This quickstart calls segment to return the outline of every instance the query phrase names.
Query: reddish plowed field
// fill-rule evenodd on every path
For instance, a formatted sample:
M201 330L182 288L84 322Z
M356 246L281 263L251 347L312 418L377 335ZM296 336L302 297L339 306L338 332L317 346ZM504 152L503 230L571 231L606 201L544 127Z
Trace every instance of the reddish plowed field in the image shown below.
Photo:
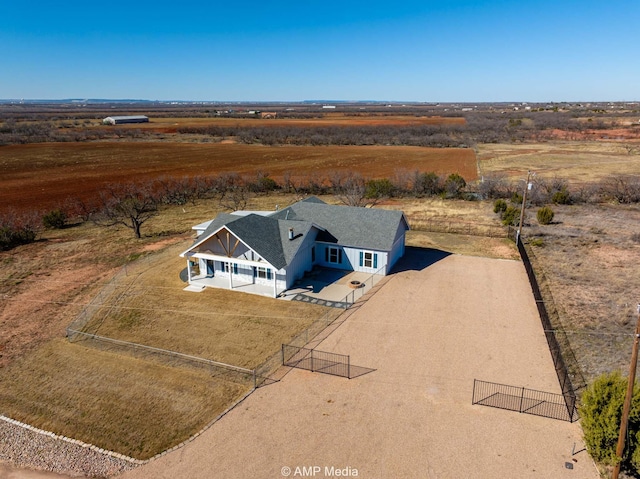
M23 211L56 207L69 197L89 199L107 184L164 177L177 177L218 174L230 171L253 177L259 169L279 181L284 173L290 173L298 181L313 175L323 178L335 171L357 171L370 178L392 177L397 170L416 170L446 174L457 172L468 180L476 179L476 160L474 151L470 149L376 146L279 147L233 144L202 144L155 142L98 142L94 143L58 143L0 146L0 212L12 209Z
M118 128L128 128L150 130L165 133L175 133L180 127L205 127L209 126L250 128L255 127L317 127L328 126L351 127L374 126L447 125L464 125L466 121L463 117L415 116L396 115L378 115L349 116L341 114L325 114L321 117L304 119L286 118L263 119L259 118L227 118L223 117L205 118L187 118L153 117L151 114L149 123L118 125Z

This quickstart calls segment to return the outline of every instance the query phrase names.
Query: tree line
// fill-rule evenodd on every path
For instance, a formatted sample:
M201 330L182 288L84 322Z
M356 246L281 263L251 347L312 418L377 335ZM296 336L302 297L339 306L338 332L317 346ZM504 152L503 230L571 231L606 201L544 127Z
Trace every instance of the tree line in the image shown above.
M286 172L278 182L266 172L260 171L251 176L234 173L224 173L216 176L168 177L142 182L109 185L90 200L70 199L53 210L26 214L6 213L0 216L0 251L34 241L43 228L62 228L72 223L89 221L104 227L120 225L129 228L137 238L141 238L143 225L167 206L193 204L200 200L216 200L221 208L231 211L245 209L251 197L277 192L293 195L300 198L310 195L332 195L346 206L371 207L388 198L421 198L438 197L446 199L483 200L510 199L513 206L497 209L503 222L516 220L518 206L522 201L522 183L498 175L485 177L480 181L469 184L457 173L445 175L415 170L399 170L390 178L368 178L358 173L337 171L322 175L316 174L301 178ZM624 204L640 203L640 175L617 175L593 184L572 186L562 178L535 178L533 187L527 196L531 205L613 202Z
M233 126L184 126L177 129L178 135L198 135L202 141L215 142L231 138L241 143L272 145L379 145L441 147L471 147L480 143L494 143L538 141L552 138L556 130L576 133L613 127L628 128L634 127L610 118L606 120L595 115L580 118L573 112L535 111L521 112L512 111L503 113L491 112L466 112L462 115L465 120L465 124L419 125L351 125L303 126L279 125L259 126L249 123ZM87 127L87 120L62 121L57 123L49 121L19 121L9 118L0 123L0 145L41 142L88 141L110 138L139 138L156 139L164 136L151 130L108 127L103 128Z

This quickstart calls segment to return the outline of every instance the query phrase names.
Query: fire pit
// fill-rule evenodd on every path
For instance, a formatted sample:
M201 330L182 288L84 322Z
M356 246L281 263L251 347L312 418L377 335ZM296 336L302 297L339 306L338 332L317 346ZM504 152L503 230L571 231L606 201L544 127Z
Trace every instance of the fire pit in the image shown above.
M357 289L362 287L365 285L359 281L355 280L349 282L349 287L353 289Z

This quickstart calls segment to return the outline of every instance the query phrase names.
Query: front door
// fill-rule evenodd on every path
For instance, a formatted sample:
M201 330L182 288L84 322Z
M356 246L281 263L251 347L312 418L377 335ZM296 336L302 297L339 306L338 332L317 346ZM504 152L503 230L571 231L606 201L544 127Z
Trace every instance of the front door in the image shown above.
M212 260L206 260L207 276L209 277L213 277L214 275L214 261Z

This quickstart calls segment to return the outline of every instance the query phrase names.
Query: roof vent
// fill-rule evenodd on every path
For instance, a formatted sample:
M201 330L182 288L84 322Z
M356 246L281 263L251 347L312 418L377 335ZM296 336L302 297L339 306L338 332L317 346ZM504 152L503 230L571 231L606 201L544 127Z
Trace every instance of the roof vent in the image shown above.
M294 238L294 230L293 228L289 228L288 233L288 238L289 240L293 240Z

